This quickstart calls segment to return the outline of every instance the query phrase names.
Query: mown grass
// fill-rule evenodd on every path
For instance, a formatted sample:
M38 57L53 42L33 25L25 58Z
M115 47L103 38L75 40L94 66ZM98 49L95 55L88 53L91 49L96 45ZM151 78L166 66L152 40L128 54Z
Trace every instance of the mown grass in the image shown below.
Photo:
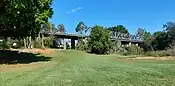
M27 68L14 71L9 70L4 72L0 72L0 86L122 86L175 86L175 61L171 60L162 60L164 61L158 60L137 60L119 59L118 57L122 58L121 57L117 55L92 55L85 53L77 51L57 51L51 55L47 56L52 57L51 61L45 62L39 62L41 66L37 68L30 67L26 69ZM7 65L0 65L0 69L4 66L9 66Z

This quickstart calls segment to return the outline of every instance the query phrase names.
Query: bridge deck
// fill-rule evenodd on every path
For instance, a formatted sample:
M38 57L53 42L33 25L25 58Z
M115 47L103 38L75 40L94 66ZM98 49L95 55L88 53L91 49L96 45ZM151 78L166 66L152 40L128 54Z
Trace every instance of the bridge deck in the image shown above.
M47 35L51 35L61 38L74 39L76 40L80 38L85 38L90 36L88 36L79 34L71 33L51 33L45 32L43 33ZM113 34L111 37L111 40L118 40L122 42L130 42L141 43L142 41L142 40L137 38L136 35L134 38L133 35L129 36L130 37L126 36L128 37L123 37L119 35L117 36L116 32L114 36Z

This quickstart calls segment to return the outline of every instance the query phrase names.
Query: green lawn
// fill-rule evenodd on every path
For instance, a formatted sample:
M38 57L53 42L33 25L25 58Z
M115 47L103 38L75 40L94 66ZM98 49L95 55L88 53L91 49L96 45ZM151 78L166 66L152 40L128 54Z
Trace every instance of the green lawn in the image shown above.
M22 64L26 66L27 67L22 67L16 68L11 65L0 65L0 86L175 86L175 61L171 60L170 61L149 60L130 60L118 58L121 56L113 55L109 56L99 55L92 55L77 51L57 51L51 55L47 55L51 58L52 56L51 61L42 61L34 63L30 63ZM8 66L12 66L10 67L8 69Z

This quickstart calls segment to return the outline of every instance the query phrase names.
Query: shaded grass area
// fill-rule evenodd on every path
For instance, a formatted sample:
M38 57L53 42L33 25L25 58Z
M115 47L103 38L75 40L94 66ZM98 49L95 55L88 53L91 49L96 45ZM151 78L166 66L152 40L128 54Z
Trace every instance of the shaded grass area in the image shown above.
M23 70L24 71L10 72L4 72L0 73L0 86L174 86L175 84L175 61L171 60L170 61L152 60L134 60L122 59L118 59L118 56L114 56L106 55L105 56L101 55L92 55L77 51L57 51L51 55L50 56L52 57L52 61L45 64L45 66L41 68L37 68L29 71Z
M26 64L34 62L46 61L50 61L51 59L51 57L49 57L41 56L40 54L28 53L16 51L6 50L0 50L0 64Z

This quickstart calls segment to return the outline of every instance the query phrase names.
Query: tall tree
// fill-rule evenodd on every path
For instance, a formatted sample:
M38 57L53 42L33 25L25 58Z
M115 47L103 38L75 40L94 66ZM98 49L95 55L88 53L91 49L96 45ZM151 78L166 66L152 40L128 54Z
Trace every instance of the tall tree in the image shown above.
M168 40L170 44L175 40L175 21L169 21L171 22L167 22L164 26L165 30L166 28L166 32L168 36L167 42Z
M110 39L110 35L109 31L100 26L96 26L92 27L92 30L90 35L89 48L90 48L92 53L101 54L107 54L107 53L109 50L111 42Z
M144 41L145 40L149 39L151 37L151 33L146 31L146 29L138 28L136 35L141 39Z
M83 34L87 34L86 33L89 28L83 23L85 22L80 21L82 22L79 22L75 30L77 32L78 32L83 35Z
M60 24L59 26L58 24L58 29L61 33L65 33L65 28L64 24Z
M171 21L169 22L168 22L164 25L163 26L165 29L165 31L159 32L155 32L154 34L154 38L155 38L153 42L152 43L155 49L158 50L164 50L169 47L169 44L170 46L173 42L174 40L175 42L175 22Z
M116 25L118 26L110 27L109 26L108 30L117 32L124 33L129 33L127 29L127 28L122 25Z
M35 39L36 35L37 36L41 29L41 24L48 22L48 19L52 16L53 12L51 6L52 0L32 0L5 0L4 4L5 3L9 3L7 4L5 4L5 13L1 14L0 15L0 35L3 37L8 37L21 38L25 38L27 37Z
M153 50L152 41L152 37L150 32L146 31L146 29L138 28L136 35L138 38L139 36L139 40L140 38L143 42L141 46L143 48L144 48L145 51L149 51Z

